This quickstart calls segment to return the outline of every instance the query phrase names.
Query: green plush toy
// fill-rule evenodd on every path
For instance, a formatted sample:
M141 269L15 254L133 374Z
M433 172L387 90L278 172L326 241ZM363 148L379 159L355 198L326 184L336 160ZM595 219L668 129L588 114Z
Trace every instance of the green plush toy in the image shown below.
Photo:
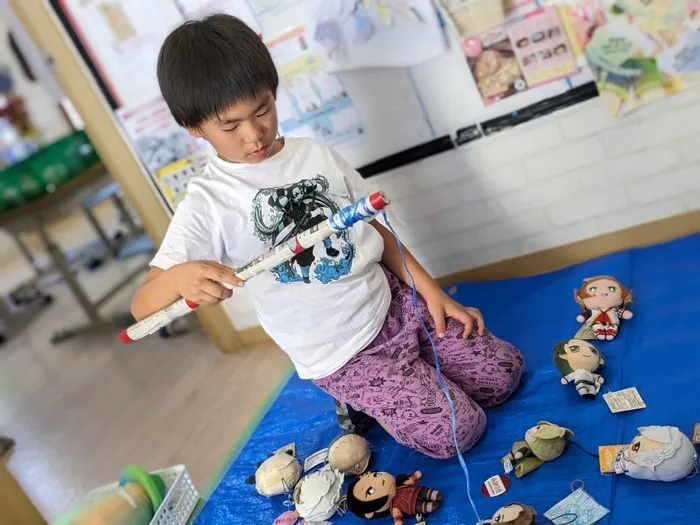
M573 436L573 431L542 420L537 426L531 428L526 432L524 441L518 441L513 444L510 452L503 457L501 461L507 474L514 470L516 477L520 478L538 468L545 462L553 460L561 456L565 448L567 440Z
M155 513L162 503L167 491L165 484L159 476L152 475L140 467L133 465L125 467L119 480L120 490L103 494L79 503L56 521L53 525L148 525L154 517Z

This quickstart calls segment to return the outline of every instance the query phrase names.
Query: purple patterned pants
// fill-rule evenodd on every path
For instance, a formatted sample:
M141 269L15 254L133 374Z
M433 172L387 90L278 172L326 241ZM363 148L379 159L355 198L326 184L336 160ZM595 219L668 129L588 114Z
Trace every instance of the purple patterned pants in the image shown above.
M393 275L387 274L393 298L384 326L374 341L334 374L313 382L338 400L375 418L400 443L434 458L447 458L457 455L452 436L450 407L438 384L432 348L414 311L411 290ZM463 324L450 319L445 338L438 340L425 302L421 299L419 309L435 339L443 375L455 405L457 420L457 435L461 451L466 451L476 443L484 431L486 420L482 407L493 407L507 400L518 386L524 365L523 358L517 349L487 332L482 337L474 334L462 340Z

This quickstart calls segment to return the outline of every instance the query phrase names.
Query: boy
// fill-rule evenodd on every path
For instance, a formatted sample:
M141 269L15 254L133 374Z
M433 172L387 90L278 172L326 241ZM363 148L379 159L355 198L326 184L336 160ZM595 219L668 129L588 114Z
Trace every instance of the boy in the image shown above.
M144 284L137 291L132 302L132 312L138 320L182 297L200 304L215 304L232 295L222 284L244 286L231 272L231 267L239 267L365 195L360 175L331 148L310 139L277 139L278 124L275 105L278 77L269 52L256 34L241 21L228 15L217 15L178 27L165 40L158 59L158 78L162 93L176 121L196 137L204 137L218 153L202 175L189 184L188 194L177 210ZM337 399L376 418L398 398L389 396L393 374L372 402L343 400L344 376L356 378L371 367L361 359L379 356L376 346L388 337L398 336L402 345L412 347L412 379L404 379L404 387L413 380L434 388L409 396L413 401L425 396L425 421L447 414L445 400L435 403L435 369L418 357L417 326L408 322L410 306L401 304L399 314L391 314L396 296L410 297L409 280L395 240L388 230L376 222L357 225L245 284L257 311L261 325L293 361L300 378L311 379ZM453 344L458 335L467 338L475 325L480 335L484 333L483 319L477 309L464 307L449 298L406 250L406 260L439 337L449 336L444 344L453 351L452 360L462 362L462 345ZM381 421L399 441L434 455L446 457L455 453L449 432L427 447L421 443L435 436L414 436L392 415ZM462 443L469 446L481 433L485 421L479 407L455 386L456 404L464 421ZM488 378L488 396L506 398L514 388L512 367L496 378ZM389 357L397 352L382 351L381 372L406 364ZM509 356L499 355L500 361L517 362L510 348L504 347ZM447 326L447 316L460 322ZM485 344L491 344L491 335L484 335Z

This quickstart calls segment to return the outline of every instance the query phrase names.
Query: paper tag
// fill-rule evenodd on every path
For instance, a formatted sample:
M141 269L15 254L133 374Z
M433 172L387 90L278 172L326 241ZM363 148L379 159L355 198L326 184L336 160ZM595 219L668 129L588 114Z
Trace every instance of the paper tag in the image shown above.
M482 485L481 492L484 496L493 497L499 496L506 492L510 485L510 479L504 475L495 475L486 480Z
M700 423L696 423L693 434L692 442L695 444L700 444Z
M640 395L636 387L629 388L614 392L610 392L603 395L603 398L608 406L612 413L617 413L646 408L646 405Z
M502 461L502 463L504 468L505 474L510 474L514 470L513 468L512 461L508 458Z
M296 447L295 443L290 443L278 449L274 454L285 453L288 451L291 451L293 457L296 457Z
M546 512L544 516L552 522L556 524L591 525L597 522L608 514L609 510L601 505L588 494L583 488L579 488ZM571 520L575 517L574 521Z
M317 466L326 463L328 459L328 447L320 450L305 459L304 464L304 472L307 472Z
M615 472L613 465L619 451L625 449L629 445L609 445L607 446L600 446L598 450L599 452L599 460L600 470L602 474L609 474Z

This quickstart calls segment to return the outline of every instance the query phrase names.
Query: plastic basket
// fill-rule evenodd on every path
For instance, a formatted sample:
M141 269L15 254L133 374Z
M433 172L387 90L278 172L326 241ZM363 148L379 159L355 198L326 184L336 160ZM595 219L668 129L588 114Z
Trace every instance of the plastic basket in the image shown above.
M162 504L151 521L149 525L186 525L190 518L199 500L199 494L195 487L187 470L184 464L150 472L162 478L167 488L167 493ZM88 501L104 494L120 491L119 484L115 483L98 488L90 492L86 498Z
M99 162L99 157L84 131L76 131L40 149L22 161L0 172L0 211L7 211L32 201L47 193L52 193L60 186Z

